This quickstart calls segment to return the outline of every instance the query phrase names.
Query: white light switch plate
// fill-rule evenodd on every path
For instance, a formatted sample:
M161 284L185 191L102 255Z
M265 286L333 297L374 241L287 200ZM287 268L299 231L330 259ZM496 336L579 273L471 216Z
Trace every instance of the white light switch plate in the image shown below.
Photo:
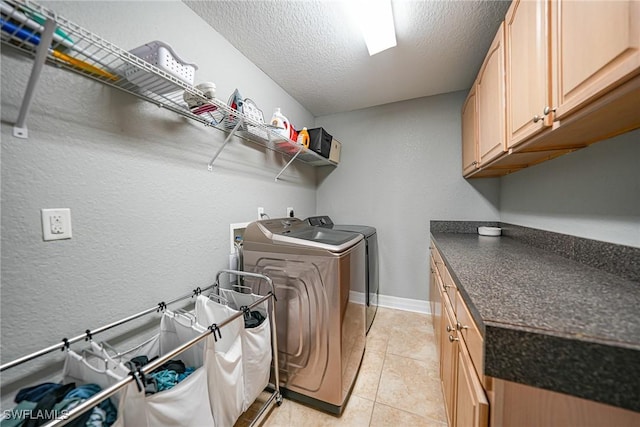
M41 209L42 220L43 240L46 241L66 239L70 239L72 236L70 209L66 208L62 208L58 209Z

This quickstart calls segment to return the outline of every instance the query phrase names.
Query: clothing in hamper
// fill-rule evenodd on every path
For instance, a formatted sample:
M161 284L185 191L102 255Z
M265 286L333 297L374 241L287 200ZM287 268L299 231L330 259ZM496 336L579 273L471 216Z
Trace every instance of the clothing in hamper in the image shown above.
M116 421L117 415L117 410L110 398L108 398L99 403L92 411L88 411L91 415L85 424L88 426L110 426ZM65 410L69 411L92 396L100 392L102 388L96 384L85 384L75 388L69 392L61 403L60 411Z
M186 378L196 370L192 367L187 367L181 374L173 370L166 369L160 370L156 370L152 373L150 375L155 381L157 385L157 390L158 392L171 389L180 382Z
M249 408L260 394L268 386L272 358L271 345L271 330L268 313L268 302L265 301L251 310L249 322L245 314L244 327L241 337L242 338L244 381L244 411ZM227 289L220 289L221 294L233 309L240 310L251 305L263 297L250 293L242 293Z
M68 392L75 388L75 383L69 383L60 388L51 391L40 398L34 410L35 417L27 417L22 425L25 427L34 427L43 425L48 421L47 416L42 414L50 413L54 411L57 404L62 401ZM88 418L88 414L84 419L77 424L83 426Z
M196 370L194 367L185 367L184 361L177 359L172 359L157 368L151 373L145 376L145 395L153 394L160 391L168 390L183 380ZM124 362L125 367L134 371L144 366L158 357L157 356L150 359L145 354L131 359L130 361Z
M108 381L102 379L105 372L88 364L83 357L68 349L65 359L62 384L46 383L21 390L15 398L22 403L15 409L26 409L31 412L23 412L22 415L31 414L31 417L19 422L15 419L3 421L2 427L13 426L31 427L46 424L54 417L72 409L92 396L101 391L103 387L110 385ZM84 413L67 425L72 426L105 427L113 425L117 416L117 410L110 399L106 399L93 409ZM33 406L26 405L27 399L32 400ZM14 410L14 414L22 414Z
M67 350L63 372L63 382L67 383L74 382L79 386L67 393L57 409L69 411L92 396L116 383L118 378L109 370L115 368L114 364L109 365L106 361L93 354L87 354L83 356L71 350ZM115 396L104 400L91 410L85 412L77 419L67 425L102 426L111 426L117 424L117 403L119 396ZM75 424L78 420L83 420L80 424Z
M43 397L50 392L56 390L64 385L59 383L45 382L47 383L42 383L35 386L24 388L19 391L14 399L15 403L19 403L25 400L32 402L37 402Z
M66 355L62 383L46 383L20 390L15 399L19 404L11 413L11 418L2 421L2 427L17 426L31 427L43 425L60 415L71 410L94 395L100 392L103 386L108 385L108 381L101 381L99 370L92 367L84 361L83 357L68 349ZM69 426L106 427L113 425L117 417L117 410L110 399L106 399L68 424ZM97 379L102 385L89 382ZM83 370L92 374L90 375L82 375Z
M58 386L57 388L42 384L20 390L18 393L20 400L17 396L15 402L19 405L13 409L7 418L2 421L2 427L9 426L26 426L24 425L37 426L42 425L50 420L54 410L55 405L62 401L67 393L75 387L75 383ZM32 395L28 395L32 389L38 389L41 391ZM26 400L25 393L30 398L35 400L31 401Z
M125 387L121 401L120 413L125 427L188 427L217 426L212 415L209 393L208 379L212 361L204 354L209 347L213 347L213 336L211 335L197 345L192 347L179 355L185 365L196 367L195 371L185 379L170 389L146 396L144 390L139 390L134 382ZM118 373L121 379L129 375L129 370L124 363L138 356L146 356L151 359L167 353L196 337L207 329L194 325L183 325L172 312L166 311L161 318L159 334L139 346L121 353L121 360L115 360L105 350L104 355L112 361L118 362Z
M243 359L241 335L243 328L242 315L220 329L220 337L214 342L211 355L215 361L210 372L209 383L209 390L211 394L213 415L217 426L232 427L244 410L244 402ZM196 306L195 310L197 323L204 326L222 322L238 312L227 306L211 300L201 294L196 300Z
M264 322L265 318L259 311L250 311L249 314L245 313L244 318L245 329L246 328L254 328L259 326Z

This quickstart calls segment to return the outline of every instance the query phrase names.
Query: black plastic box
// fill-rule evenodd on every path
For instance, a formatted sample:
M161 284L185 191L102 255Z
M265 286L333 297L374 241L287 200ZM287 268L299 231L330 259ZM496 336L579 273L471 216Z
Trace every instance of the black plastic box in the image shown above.
M322 128L316 128L312 129L308 129L309 137L309 149L317 153L326 158L328 158L331 150L331 145L333 138L328 132Z

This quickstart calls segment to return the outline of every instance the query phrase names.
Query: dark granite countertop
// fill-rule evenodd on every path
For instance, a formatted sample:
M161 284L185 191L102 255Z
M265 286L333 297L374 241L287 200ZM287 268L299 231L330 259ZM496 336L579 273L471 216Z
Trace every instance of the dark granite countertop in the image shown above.
M485 374L495 377L570 394L640 412L640 283L569 259L547 250L531 246L511 237L487 237L469 233L434 232L432 237L485 339Z

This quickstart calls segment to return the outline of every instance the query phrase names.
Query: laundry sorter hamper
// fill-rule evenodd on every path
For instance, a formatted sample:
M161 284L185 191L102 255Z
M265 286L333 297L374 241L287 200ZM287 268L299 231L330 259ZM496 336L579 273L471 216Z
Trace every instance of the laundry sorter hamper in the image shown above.
M171 388L145 396L144 384L136 382L127 385L120 400L120 414L124 427L189 427L212 426L220 427L214 420L211 408L212 399L209 393L210 373L213 369L214 359L210 356L214 341L213 334L202 341L183 352L179 356L186 366L197 368L191 374ZM143 344L119 354L116 359L105 350L105 357L118 364L117 374L122 380L132 372L124 363L138 356L147 356L150 360L158 356L162 356L208 330L172 312L167 311L162 315L159 333Z
M216 364L214 375L211 379L221 387L225 388L220 396L212 401L214 418L216 422L232 426L241 414L248 409L260 394L268 385L271 366L271 333L268 317L256 328L245 328L245 323L241 315L222 331L222 339L217 339L215 354ZM207 298L201 294L196 301L195 313L197 322L203 324L217 323L221 320L238 313L226 298L215 295ZM251 299L246 306L258 300ZM219 300L214 302L211 298Z
M244 322L241 338L243 354L244 377L244 411L248 409L264 389L268 386L272 359L271 344L271 332L268 301L265 301L255 307L253 311L257 312L263 319L261 323L254 327L246 327L247 322ZM242 293L227 289L219 289L220 295L228 301L228 305L234 310L245 311L244 315L246 319L251 314L243 307L248 307L263 297L250 293Z
M78 386L92 384L98 385L101 389L105 389L116 383L119 379L117 375L114 371L115 365L112 363L92 353L85 353L79 354L71 350L66 350L65 359L62 376L63 376L62 384L74 383ZM113 423L106 424L107 414L98 415L100 422L96 421L93 414L89 415L96 425L108 425L112 427L123 427L124 425L119 411L122 404L122 393L118 393L110 399L102 402L95 408L87 412L93 412L100 411L111 403L116 410L118 410L118 414Z

